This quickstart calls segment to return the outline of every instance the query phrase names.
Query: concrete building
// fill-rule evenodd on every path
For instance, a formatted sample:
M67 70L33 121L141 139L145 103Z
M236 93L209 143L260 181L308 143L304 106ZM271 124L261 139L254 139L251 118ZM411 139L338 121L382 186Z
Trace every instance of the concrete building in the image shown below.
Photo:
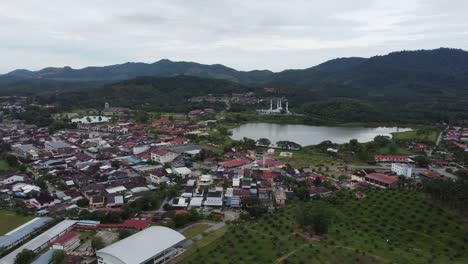
M57 239L50 244L52 244L51 248L53 249L62 250L69 252L77 248L80 244L80 233L79 233L72 231L64 234Z
M185 240L185 237L181 234L169 228L160 226L153 226L113 244L96 252L98 259L98 264L138 264L147 263L158 264L167 263L172 259L183 251L179 246L181 242Z
M409 178L413 177L412 176L412 170L413 170L412 166L408 165L409 164L392 163L391 170L394 173L399 176L403 176Z
M158 149L151 152L151 158L152 160L161 164L172 162L176 157L177 159L178 154L165 149Z

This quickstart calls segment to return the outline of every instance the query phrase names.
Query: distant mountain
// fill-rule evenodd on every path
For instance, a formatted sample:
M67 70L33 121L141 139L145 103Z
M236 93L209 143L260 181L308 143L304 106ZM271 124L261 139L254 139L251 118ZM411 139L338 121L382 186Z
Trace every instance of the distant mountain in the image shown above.
M167 77L182 75L194 76L204 78L224 79L245 84L255 84L263 81L273 74L271 71L263 70L258 70L246 72L236 70L219 64L211 65L207 65L191 62L175 62L165 59L151 64L143 63L129 63L100 67L88 67L81 69L73 69L69 67L59 68L46 68L39 71L17 70L13 71L2 76L0 78L9 78L14 77L18 78L41 79L68 81L107 81L124 80L144 76Z
M136 98L140 92L146 96L162 96L165 92L184 100L189 95L200 95L207 92L218 93L227 92L222 87L271 87L288 98L294 111L309 115L324 116L332 120L361 121L402 121L406 122L468 120L468 52L457 49L440 48L433 50L401 51L369 58L339 58L305 69L284 71L276 73L269 71L240 71L221 65L205 65L192 62L175 62L168 60L162 60L151 64L141 63L130 63L101 67L89 67L77 70L69 67L59 68L48 68L35 72L24 70L16 70L0 77L0 94L17 93L12 87L27 87L21 91L26 94L48 91L59 91L62 86L77 94L81 92L80 88L96 88L96 83L113 82L131 79L141 76L151 76L150 79L140 78L111 85L105 85L96 89L96 93L91 89L83 90L83 94L92 95L86 102L103 102L101 96L112 96L105 92L120 87L116 94ZM151 78L156 78L158 83L165 82L164 87L177 88L178 93L157 87L157 95L147 87L153 87L154 82ZM200 78L170 79L172 83L161 77L175 77L178 76L191 76ZM139 107L143 101L153 102L152 98L139 97L135 106ZM124 97L115 99L119 104L132 105L132 101L126 102ZM132 94L127 94L129 87L140 87ZM208 79L221 79L228 82L212 82ZM353 108L361 113L349 115ZM182 80L181 87L172 86ZM189 89L188 93L182 92L180 88ZM204 89L204 82L212 89ZM196 85L188 85L192 80ZM142 85L141 80L148 83Z

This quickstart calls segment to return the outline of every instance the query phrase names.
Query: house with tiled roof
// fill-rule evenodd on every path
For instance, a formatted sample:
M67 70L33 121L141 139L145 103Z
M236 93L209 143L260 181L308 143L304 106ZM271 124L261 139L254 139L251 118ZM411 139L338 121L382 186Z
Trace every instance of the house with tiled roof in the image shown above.
M372 173L365 176L365 182L369 183L375 186L383 188L387 188L392 187L396 185L399 179L398 177L394 176L390 176L385 174L379 173Z

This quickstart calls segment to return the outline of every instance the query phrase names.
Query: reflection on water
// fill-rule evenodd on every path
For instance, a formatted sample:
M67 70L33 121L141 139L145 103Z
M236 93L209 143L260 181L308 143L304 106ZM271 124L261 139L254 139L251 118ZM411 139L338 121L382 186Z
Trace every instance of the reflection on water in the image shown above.
M369 142L373 140L375 136L380 135L391 136L391 133L408 131L412 130L407 128L387 127L368 128L364 127L331 127L319 126L297 125L270 124L268 123L248 123L232 129L232 138L236 140L242 139L244 137L251 138L256 140L260 138L267 138L273 143L282 140L292 141L300 144L304 146L309 145L315 145L327 140L340 144L349 142L350 139L356 139L360 142Z

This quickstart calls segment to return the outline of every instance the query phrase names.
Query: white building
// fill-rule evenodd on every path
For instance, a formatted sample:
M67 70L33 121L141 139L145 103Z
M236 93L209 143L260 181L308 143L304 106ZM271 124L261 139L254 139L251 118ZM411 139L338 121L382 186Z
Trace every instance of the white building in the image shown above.
M176 157L177 159L178 154L165 149L158 149L156 150L151 152L151 158L152 160L161 164L172 162Z
M402 176L408 177L408 178L412 177L412 166L408 165L409 164L392 163L391 170L391 171L397 175Z
M213 207L221 207L223 204L223 188L221 187L217 187L214 189L212 189L208 191L206 199L204 203L204 206Z
M185 237L181 234L169 228L160 226L152 226L131 236L126 238L96 252L98 259L98 264L134 264L151 263L158 264L167 263L172 259L183 251L179 246L180 243L185 240Z
M71 120L73 123L90 124L101 123L108 122L112 119L111 117L103 116L86 116L82 118L75 118Z
M198 185L201 186L207 186L213 184L213 177L210 175L201 175L199 178Z

